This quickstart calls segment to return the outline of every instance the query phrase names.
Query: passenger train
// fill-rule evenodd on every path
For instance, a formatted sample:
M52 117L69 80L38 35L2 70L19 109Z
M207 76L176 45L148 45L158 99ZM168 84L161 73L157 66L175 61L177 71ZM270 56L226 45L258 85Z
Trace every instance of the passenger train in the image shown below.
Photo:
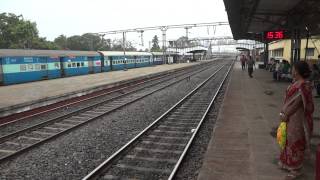
M149 66L163 64L163 58L162 53L134 52L126 52L125 58L123 52L111 51L101 51L97 52L93 51L75 51L53 50L32 50L10 49L0 49L0 85L7 85L49 79L88 74L104 72Z

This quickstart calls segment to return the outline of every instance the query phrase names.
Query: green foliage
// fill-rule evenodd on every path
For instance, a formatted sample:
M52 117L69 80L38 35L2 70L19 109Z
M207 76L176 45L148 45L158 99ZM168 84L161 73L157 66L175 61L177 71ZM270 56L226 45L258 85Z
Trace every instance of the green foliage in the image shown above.
M57 49L58 47L53 44L54 43L48 41L47 42L45 38L40 38L38 34L39 34L35 22L31 22L28 20L24 20L22 15L17 16L17 15L10 13L1 13L0 16L0 48L6 49L7 48L11 48L15 49L19 48L42 49Z
M111 46L110 50L115 51L123 51L123 40L121 39L114 39L111 44ZM131 41L126 41L125 47L126 51L136 51L137 49L133 46Z
M183 37L178 38L175 43L176 47L179 48L184 48L189 47L196 46L196 43L194 42L189 41L187 37L185 36L181 36Z
M65 35L61 35L55 38L53 42L45 40L46 38L39 37L38 29L35 22L32 22L28 20L24 20L22 15L17 16L17 15L10 13L0 13L0 49L44 49L79 50L103 51L112 50L117 50L122 51L123 49L122 40L114 40L112 43L110 39L105 39L97 34L87 33L82 35L78 35L67 37ZM132 51L136 50L130 41L126 41L126 51Z
M152 46L151 51L153 52L157 52L161 51L159 44L159 41L157 35L155 35L152 40Z
M68 49L67 41L67 37L64 35L60 35L60 36L54 39L54 43L60 48L58 49L66 49L64 50Z

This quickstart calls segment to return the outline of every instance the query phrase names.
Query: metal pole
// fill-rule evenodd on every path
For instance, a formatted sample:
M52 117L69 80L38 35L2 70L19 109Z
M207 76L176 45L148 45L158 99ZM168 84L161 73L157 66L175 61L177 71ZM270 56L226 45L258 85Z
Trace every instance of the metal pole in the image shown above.
M265 54L264 52L265 56L264 59L265 57L265 66L266 68L269 62L269 45L267 41L265 44Z
M125 32L123 32L123 52L124 56L123 60L124 64L124 71L128 70L127 69L126 56L126 45Z
M294 47L294 62L296 62L300 61L300 54L301 42L300 35L300 31L301 30L297 29L295 31Z
M306 27L307 33L307 38L305 52L305 62L307 59L307 54L308 48L309 36L309 32L307 28Z
M167 27L163 26L162 28L161 26L162 35L162 39L163 43L162 47L163 55L163 60L165 65L166 63L166 35Z

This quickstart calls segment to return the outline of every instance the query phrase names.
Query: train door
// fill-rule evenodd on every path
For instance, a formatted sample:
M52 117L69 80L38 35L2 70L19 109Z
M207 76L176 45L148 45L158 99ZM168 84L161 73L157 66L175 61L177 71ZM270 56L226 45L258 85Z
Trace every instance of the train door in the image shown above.
M60 69L61 78L62 77L66 76L65 75L65 68L63 62L64 57L63 59L63 57L59 57Z
M105 70L105 63L104 56L99 56L102 58L100 59L101 65L101 72L104 72Z
M4 84L3 83L3 70L2 66L3 62L2 64L2 58L0 58L0 85Z
M50 68L48 59L50 58L46 57L43 57L44 59L46 70L45 68L45 73L43 75L43 79L48 79L49 77L49 68ZM43 66L44 68L44 65Z
M108 56L109 65L111 70L113 70L113 57L112 56Z
M134 56L134 68L138 67L137 66L137 56Z
M89 72L90 74L94 73L94 57L88 57L88 64Z

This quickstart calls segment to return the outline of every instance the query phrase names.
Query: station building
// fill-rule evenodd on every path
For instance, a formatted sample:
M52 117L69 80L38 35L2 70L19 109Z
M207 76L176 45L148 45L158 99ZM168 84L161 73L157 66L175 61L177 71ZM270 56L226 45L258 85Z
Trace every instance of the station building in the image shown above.
M310 38L308 41L308 48L306 48L307 39L301 39L300 55L300 59L305 61L305 59L311 63L316 63L320 54L320 39L318 38ZM290 39L288 40L282 40L276 41L269 43L269 59L274 58L278 60L282 60L283 59L289 61L291 64L291 48L292 44Z

